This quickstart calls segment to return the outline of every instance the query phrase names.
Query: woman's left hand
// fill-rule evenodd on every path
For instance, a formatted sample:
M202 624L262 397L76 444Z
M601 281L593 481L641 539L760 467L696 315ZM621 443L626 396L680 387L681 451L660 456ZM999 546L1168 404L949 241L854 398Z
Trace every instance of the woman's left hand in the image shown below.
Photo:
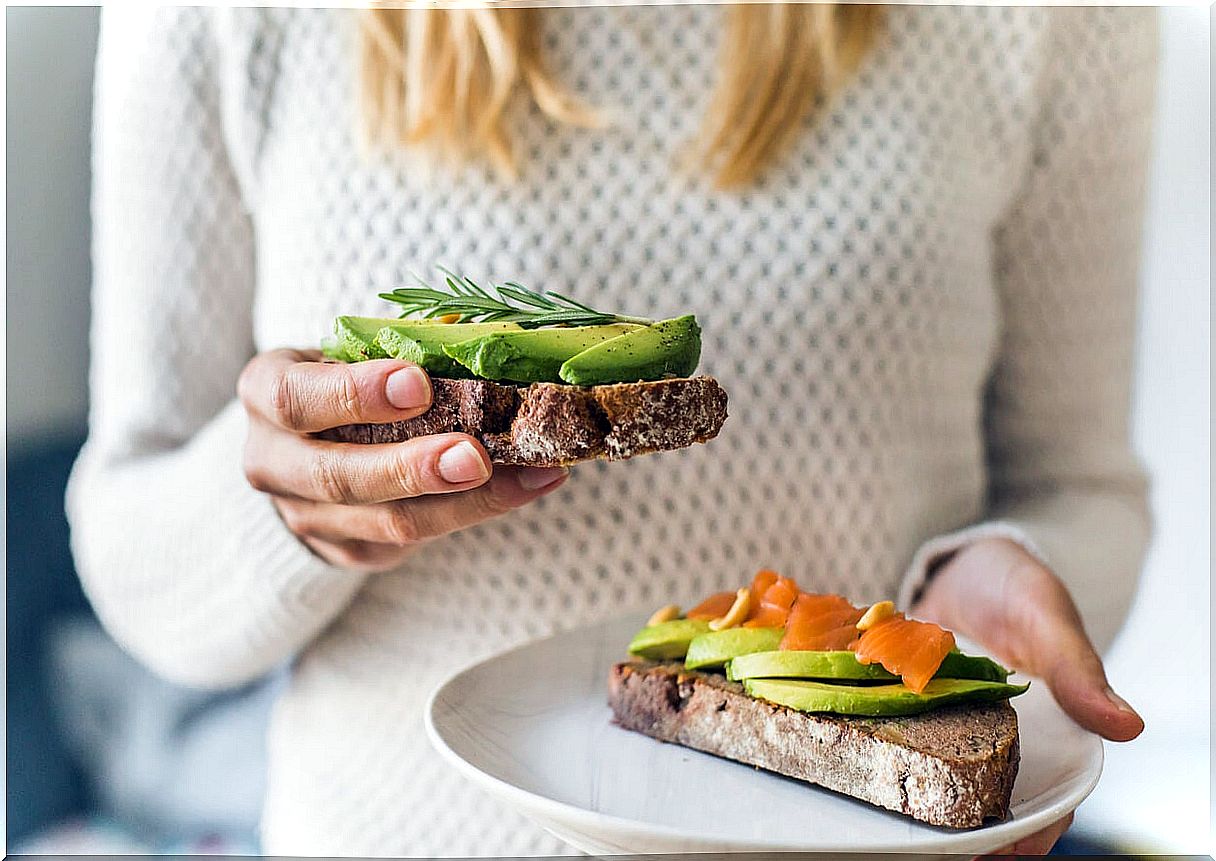
M1145 725L1137 713L1109 687L1101 660L1085 632L1078 612L1063 582L1019 545L1006 539L983 539L960 550L934 574L921 598L910 614L936 622L985 646L998 660L1046 683L1060 707L1081 726L1112 741L1128 741L1140 734ZM999 854L1045 854L1070 825L1072 815L1021 841Z

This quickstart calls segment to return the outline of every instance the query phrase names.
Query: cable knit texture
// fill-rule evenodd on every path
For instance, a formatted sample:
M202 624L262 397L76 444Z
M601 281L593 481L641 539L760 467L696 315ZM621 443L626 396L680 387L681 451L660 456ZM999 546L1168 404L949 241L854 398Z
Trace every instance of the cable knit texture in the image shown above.
M365 154L357 142L353 19L332 10L106 10L97 75L92 431L68 495L75 550L87 591L114 637L158 671L191 684L221 686L251 678L296 655L292 680L273 716L264 848L276 854L506 855L562 851L554 838L470 788L429 750L420 721L426 694L455 667L532 637L734 586L765 565L860 602L915 594L931 561L983 533L1010 536L1046 559L1072 588L1095 640L1108 643L1128 607L1148 527L1143 476L1128 448L1128 401L1140 225L1156 45L1151 11L889 6L888 28L858 74L753 189L723 194L677 164L702 116L714 77L719 7L547 9L544 48L557 75L614 120L599 132L557 127L521 100L511 116L523 173L515 184L497 181L486 166L432 170L416 158ZM329 567L305 551L241 475L244 415L233 399L237 373L256 349L316 345L338 313L387 313L375 294L441 262L469 273L567 292L594 304L657 318L695 311L705 330L703 367L729 391L731 418L711 444L622 463L581 465L561 490L522 511L430 544L399 571L369 578Z

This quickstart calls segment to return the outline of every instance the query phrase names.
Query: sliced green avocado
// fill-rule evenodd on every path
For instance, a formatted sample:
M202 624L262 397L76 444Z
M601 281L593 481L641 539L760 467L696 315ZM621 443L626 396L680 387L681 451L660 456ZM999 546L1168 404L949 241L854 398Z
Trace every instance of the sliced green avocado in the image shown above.
M867 665L860 663L852 651L812 651L787 650L759 652L741 655L731 660L727 667L728 678L740 681L751 678L790 678L868 680L894 681L898 678L877 664ZM985 657L970 656L957 652L949 652L934 678L968 679L1001 682L1006 680L1008 672L997 663Z
M643 628L633 638L628 647L628 653L651 660L673 660L684 656L692 640L699 635L709 631L708 621L688 619L676 619Z
M384 326L400 322L392 319L351 316L340 316L335 319L334 340L327 345L326 354L350 362L388 357L386 352L377 344L377 335Z
M918 694L901 684L870 686L847 685L797 680L749 679L743 683L749 695L797 710L808 712L830 712L847 715L890 716L915 714L949 704L986 702L1006 699L1024 693L1029 685L1013 685L989 681L935 678L930 681L923 692Z
M852 651L825 651L773 650L741 655L731 660L727 666L727 678L738 681L754 678L799 678L822 679L872 680L892 681L897 678L879 665L865 665L860 663Z
M643 327L633 324L611 324L599 326L543 328L511 332L492 333L444 346L444 353L477 376L487 379L520 382L562 382L559 371L567 360L595 345L621 336Z
M376 343L388 357L414 362L431 374L448 377L467 377L472 375L467 369L460 365L444 352L445 346L496 332L521 331L517 324L508 322L438 324L433 321L392 321L380 329L376 336Z
M741 655L772 650L776 649L784 633L784 628L754 628L737 627L719 631L708 631L698 636L689 644L684 665L689 669L714 669L722 667L726 662Z
M321 346L321 351L324 356L328 358L344 362L349 361L346 351L338 337L334 336L327 336L322 339Z
M588 348L568 358L560 367L560 379L574 385L591 385L656 380L668 375L685 378L694 372L699 361L701 347L700 330L694 316L687 315L662 321Z
M935 676L941 678L951 678L981 680L1004 683L1011 672L992 659L982 656L970 656L953 649L947 655Z

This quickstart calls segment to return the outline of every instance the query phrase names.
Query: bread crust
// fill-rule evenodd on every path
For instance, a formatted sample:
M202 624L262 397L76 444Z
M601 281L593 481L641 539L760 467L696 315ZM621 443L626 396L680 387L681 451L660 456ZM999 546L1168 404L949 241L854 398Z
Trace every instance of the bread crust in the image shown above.
M585 387L546 383L517 386L482 380L457 380L432 378L433 399L431 408L419 417L402 422L345 426L321 433L321 438L352 443L396 442L423 435L453 432L469 433L483 443L493 462L506 465L563 466L598 458L621 460L648 453L678 449L715 438L727 416L727 394L711 376Z
M1016 714L1008 702L949 707L916 716L869 718L804 713L746 695L741 685L717 674L686 671L680 663L632 661L614 665L608 681L609 702L618 725L663 741L675 743L813 783L933 825L959 829L981 826L986 820L1006 818L1020 757Z

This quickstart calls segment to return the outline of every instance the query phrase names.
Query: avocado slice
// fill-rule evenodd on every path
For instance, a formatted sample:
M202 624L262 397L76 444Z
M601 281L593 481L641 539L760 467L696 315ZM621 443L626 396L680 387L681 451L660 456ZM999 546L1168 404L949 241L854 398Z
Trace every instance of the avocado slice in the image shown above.
M756 628L735 627L720 631L709 631L707 626L706 632L697 637L689 644L685 660L686 669L718 669L731 659L754 652L765 652L776 649L784 633L784 629L772 627Z
M377 343L377 335L385 325L401 322L393 319L349 316L340 316L335 319L334 338L322 348L326 354L350 362L355 362L370 359L386 358L387 354Z
M335 320L333 337L323 339L322 352L329 357L351 362L393 357L380 341L380 334L385 327L402 332L417 332L420 338L430 339L444 332L451 340L463 340L495 330L520 329L515 323L446 324L437 320L386 318L351 316L339 316ZM443 355L440 348L437 355Z
M800 711L883 717L916 714L948 704L988 702L1005 699L1025 693L1029 684L1015 685L981 680L941 679L935 678L930 681L923 692L918 694L901 684L870 686L844 685L798 680L749 679L743 683L749 695Z
M946 656L935 677L980 680L1005 683L1011 672L995 661L987 657L966 655L956 650L951 650Z
M388 357L414 362L431 374L448 377L468 377L472 374L443 351L445 346L496 332L522 331L517 324L507 322L438 324L434 321L392 321L377 331L376 342Z
M879 665L865 665L860 663L852 651L825 651L773 650L740 655L730 661L727 666L727 677L738 682L754 678L787 678L830 679L866 681L872 680L897 681L896 677Z
M661 321L613 339L589 347L565 360L559 371L560 379L571 384L584 386L660 379L665 376L688 377L694 372L699 361L701 347L700 330L694 316L687 315Z
M709 631L708 621L693 619L676 619L643 628L633 638L628 647L628 653L651 660L673 660L684 656L692 640L699 635Z
M321 353L327 358L345 362L349 361L346 351L339 338L335 336L327 336L322 339L321 346Z
M894 681L898 678L877 664L866 665L859 662L852 651L814 651L786 650L760 652L741 655L731 660L727 667L728 678L739 681L754 678L797 678L869 681L873 680ZM969 656L956 651L949 652L934 677L1005 682L1009 672L987 657Z
M643 328L635 324L610 324L599 326L540 328L513 332L495 332L444 346L444 353L476 375L486 379L519 382L562 382L559 371L566 361L593 346Z

